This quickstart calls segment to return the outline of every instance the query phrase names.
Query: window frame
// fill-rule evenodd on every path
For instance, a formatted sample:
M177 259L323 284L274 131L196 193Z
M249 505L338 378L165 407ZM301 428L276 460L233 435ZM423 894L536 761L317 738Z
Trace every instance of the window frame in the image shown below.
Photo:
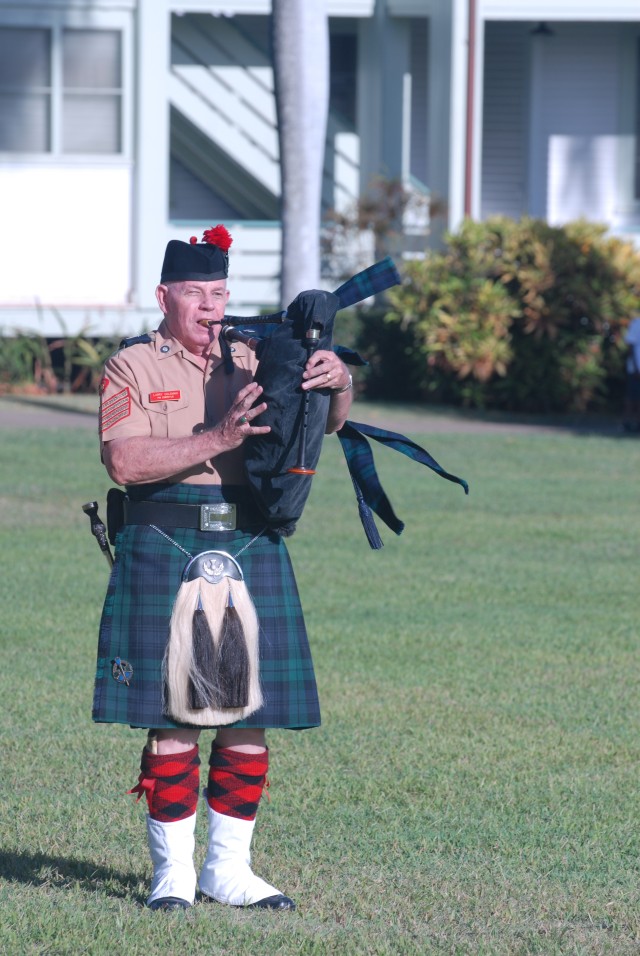
M133 108L133 28L131 11L46 10L27 8L18 12L0 10L0 28L43 29L50 31L51 75L49 149L43 152L21 151L0 151L0 163L27 163L32 165L109 164L131 163L133 145L132 126ZM120 34L121 55L120 118L120 147L118 152L62 152L62 145L64 88L63 83L63 33L69 30L116 31Z

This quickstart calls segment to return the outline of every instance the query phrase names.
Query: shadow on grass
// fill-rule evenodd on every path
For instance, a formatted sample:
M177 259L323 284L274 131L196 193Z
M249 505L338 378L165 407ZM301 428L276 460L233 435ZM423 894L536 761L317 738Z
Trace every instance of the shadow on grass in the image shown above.
M604 437L639 437L624 431L621 416L595 413L564 413L534 414L463 408L428 404L383 402L369 401L365 399L354 406L350 417L398 431L418 432L518 432L523 434L539 432Z
M74 886L84 891L93 893L99 891L110 897L129 900L144 906L144 899L137 891L141 878L140 874L119 872L109 867L97 865L93 862L38 853L33 854L4 850L0 850L0 878L12 882L18 882L39 887L70 888Z
M2 396L9 402L33 408L42 408L63 413L83 415L95 418L97 413L98 401L97 396L90 396L93 405L84 404L83 400L74 400L73 397L59 399L55 397L22 395L18 393L13 393Z

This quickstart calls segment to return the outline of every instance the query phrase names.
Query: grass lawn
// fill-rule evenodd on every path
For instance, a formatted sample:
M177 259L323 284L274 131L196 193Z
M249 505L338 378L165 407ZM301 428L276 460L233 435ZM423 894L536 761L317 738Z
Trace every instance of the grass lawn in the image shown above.
M470 496L400 455L374 448L383 483L406 529L399 539L379 523L385 549L371 552L360 526L350 482L336 438L326 440L309 504L290 545L305 608L323 707L323 728L305 733L271 732L271 802L261 805L254 843L254 868L297 900L296 913L273 914L200 904L185 913L154 914L143 907L150 872L144 830L145 808L124 793L136 782L143 735L123 727L94 726L90 716L97 629L108 572L80 505L91 498L104 502L109 482L99 462L92 430L2 431L0 486L0 721L2 732L0 879L0 954L198 954L213 956L324 954L636 954L640 952L639 811L640 660L638 655L639 445L634 439L530 434L414 434L447 469L469 480ZM205 814L197 819L198 863L204 852Z

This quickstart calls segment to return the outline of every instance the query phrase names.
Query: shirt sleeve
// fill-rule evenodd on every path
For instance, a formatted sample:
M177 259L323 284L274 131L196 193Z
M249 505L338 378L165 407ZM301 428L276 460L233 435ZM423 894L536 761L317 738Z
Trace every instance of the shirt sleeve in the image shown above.
M140 387L130 361L119 353L106 362L103 378L100 387L100 409L99 430L102 443L114 439L134 437L147 437L151 435L151 425L148 413L141 403L140 394Z

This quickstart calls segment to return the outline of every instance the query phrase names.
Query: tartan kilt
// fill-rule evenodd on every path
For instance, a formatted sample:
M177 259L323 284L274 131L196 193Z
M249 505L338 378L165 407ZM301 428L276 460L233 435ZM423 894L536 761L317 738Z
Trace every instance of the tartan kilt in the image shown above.
M115 544L115 559L103 608L99 636L97 666L92 717L95 722L122 723L141 728L169 728L182 726L163 714L164 693L161 672L173 603L188 556L148 525L127 525L118 532ZM259 666L264 705L249 717L229 726L238 727L303 729L320 725L320 713L314 670L295 578L285 543L279 535L266 531L237 558L257 611L259 623ZM134 486L126 490L130 499L196 504L225 500L250 505L247 488L175 484ZM257 525L249 530L207 532L158 526L192 556L207 550L220 550L236 556L262 528L259 517ZM113 676L115 659L131 665L132 673L128 683Z

